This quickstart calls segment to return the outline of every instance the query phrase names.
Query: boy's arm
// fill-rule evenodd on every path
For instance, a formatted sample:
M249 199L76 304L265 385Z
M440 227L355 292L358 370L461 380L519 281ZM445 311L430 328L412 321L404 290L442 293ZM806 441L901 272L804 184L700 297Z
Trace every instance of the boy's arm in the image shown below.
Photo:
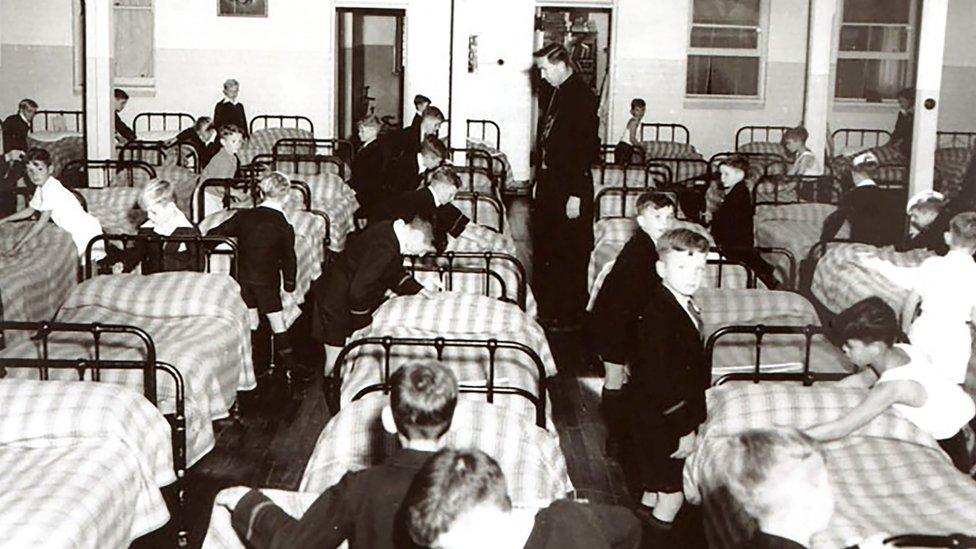
M13 252L17 250L28 241L33 238L42 231L44 227L50 219L52 213L49 209L41 212L39 219L34 223L28 231L15 245L10 251Z
M633 118L628 121L628 126L630 141L631 145L635 147L641 147L642 145L639 139L638 133L639 125L639 121Z
M235 213L223 222L207 231L207 235L226 236L237 236L239 225L238 217L237 213Z
M866 368L859 372L851 375L850 375L835 383L834 386L841 387L869 388L878 380L874 370L870 368Z
M828 441L842 438L862 427L895 404L904 404L910 406L920 406L924 404L926 399L925 389L917 382L909 380L898 380L876 384L870 391L867 397L851 411L845 415L835 420L814 426L805 431L813 438L822 441Z
M281 254L281 268L283 279L283 287L285 291L290 293L294 291L296 287L297 265L297 260L294 247L295 239L294 230L289 226L286 228L283 240Z
M14 222L22 220L27 219L34 214L37 210L31 207L26 208L15 212L3 218L0 218L0 223L10 222Z

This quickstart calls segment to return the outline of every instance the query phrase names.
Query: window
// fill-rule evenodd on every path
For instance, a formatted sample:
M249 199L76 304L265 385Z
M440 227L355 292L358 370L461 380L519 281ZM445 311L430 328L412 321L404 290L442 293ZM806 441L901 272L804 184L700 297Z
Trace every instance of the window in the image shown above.
M763 30L764 0L693 0L686 84L686 94L692 96L760 97L763 68L764 35Z
M844 0L843 17L839 32L835 89L835 97L839 99L879 102L885 99L894 99L900 89L911 85L914 71L914 58L918 12L918 0Z
M113 0L113 17L114 33L113 52L115 84L128 87L150 87L154 85L155 66L153 0ZM81 40L83 35L82 22L76 2L72 2L73 9L74 43L74 82L76 87L80 87L82 78L82 51Z

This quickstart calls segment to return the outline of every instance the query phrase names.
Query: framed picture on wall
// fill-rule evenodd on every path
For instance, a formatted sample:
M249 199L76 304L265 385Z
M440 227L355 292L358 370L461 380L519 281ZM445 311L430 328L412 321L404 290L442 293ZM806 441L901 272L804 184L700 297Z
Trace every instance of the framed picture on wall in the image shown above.
M263 17L267 17L268 11L267 0L218 0L218 16Z

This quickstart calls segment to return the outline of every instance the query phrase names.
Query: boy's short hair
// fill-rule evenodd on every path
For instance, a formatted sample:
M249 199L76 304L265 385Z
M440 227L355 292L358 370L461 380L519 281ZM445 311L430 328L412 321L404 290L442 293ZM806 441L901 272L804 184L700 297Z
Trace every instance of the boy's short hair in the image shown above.
M647 208L651 207L655 210L660 210L668 207L675 208L675 201L667 194L653 191L641 194L637 199L635 205L635 210L637 215L642 215Z
M462 183L460 177L455 172L452 166L445 165L435 168L432 172L429 178L429 185L439 184L450 185L456 188L460 188Z
M877 342L881 342L888 346L892 346L900 334L900 330L896 313L884 300L876 296L872 296L859 301L837 315L832 322L832 327L841 342L854 340L869 344Z
M449 151L443 142L435 136L427 134L421 142L420 153L425 156L433 156L442 161L448 159Z
M638 108L646 108L646 103L644 99L640 98L634 98L631 102L631 109Z
M686 228L677 228L666 231L657 241L656 246L659 256L663 256L669 252L707 253L709 249L709 242L704 236L697 232Z
M36 161L44 163L46 166L51 167L52 162L50 153L46 149L34 147L30 149L25 156L25 161L28 162Z
M442 123L446 120L442 112L437 106L429 105L423 112L423 118L432 118L437 120L438 122Z
M748 159L744 156L736 154L730 157L720 164L722 165L731 167L740 171L744 174L748 174L750 166Z
M129 99L129 95L123 90L115 87L114 92L114 98L118 100L127 100Z
M202 116L196 119L195 126L195 130L208 129L212 126L212 118L208 116Z
M258 185L264 196L268 198L277 199L286 197L291 187L291 182L289 178L280 172L272 171L263 177L260 181Z
M852 160L851 169L872 178L876 176L880 165L878 158L873 152L868 151L854 157Z
M409 228L421 232L425 242L433 242L434 238L434 224L433 220L426 216L421 214L417 214L407 220L405 217L404 221Z
M940 193L931 192L924 195L920 193L911 199L908 211L924 211L939 214L945 206L945 201L944 196Z
M379 129L382 125L381 120L375 115L367 115L359 120L357 123L357 127L361 128L364 127L373 127Z
M970 248L976 248L976 212L964 212L954 216L950 222L950 232L954 245L963 246Z
M218 131L220 138L228 137L235 134L240 135L243 139L243 132L241 128L234 124L227 124L220 127Z
M417 94L414 99L414 103L415 107L419 108L422 104L430 104L432 100L426 96L421 94Z
M784 143L789 140L793 140L805 143L809 137L808 131L802 126L799 126L794 128L790 128L785 131L783 135L783 141Z
M239 87L239 82L235 79L231 78L224 81L223 85L223 89L226 89L230 87L237 86Z
M533 58L545 58L551 63L562 63L572 68L572 60L569 52L566 47L559 43L553 42L534 52L533 54Z
M497 462L485 453L476 449L463 450L443 449L433 456L417 474L406 495L402 507L405 511L408 531L413 541L421 546L433 546L437 539L451 528L460 515L481 505L492 505L507 513L512 507L503 473Z
M18 104L18 110L23 110L29 108L34 109L38 109L38 105L33 99L27 98L23 98Z
M151 207L171 203L175 203L176 197L174 186L168 181L164 179L155 179L146 184L139 197L138 201L140 208L146 211Z
M390 404L393 417L398 432L410 440L436 440L449 430L458 398L458 384L453 372L437 362L413 362L405 365L394 372L390 378L391 391Z

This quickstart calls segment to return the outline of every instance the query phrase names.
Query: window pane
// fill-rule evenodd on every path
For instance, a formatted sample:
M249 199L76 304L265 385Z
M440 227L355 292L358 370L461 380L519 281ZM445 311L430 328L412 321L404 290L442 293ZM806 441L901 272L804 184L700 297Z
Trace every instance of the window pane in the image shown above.
M717 27L693 27L691 37L691 47L710 48L753 49L758 49L759 39L759 34L757 30L753 29L721 28Z
M142 9L115 9L114 13L115 17L115 42L114 47L116 76L124 78L153 78L153 34L154 30L152 10Z
M908 51L908 30L903 27L845 26L841 30L839 47L841 51L895 52L902 53Z
M760 0L694 0L693 11L693 23L741 25L750 26L759 26L760 12Z
M710 95L729 95L758 96L759 61L758 57L736 57L691 55L688 59L688 66L686 88L687 94Z
M869 101L876 101L895 98L899 90L905 87L909 67L908 61L884 60L839 59L837 66L837 78L835 88L836 97L843 98L865 99Z
M912 0L844 0L844 22L889 23L909 23L910 9Z

